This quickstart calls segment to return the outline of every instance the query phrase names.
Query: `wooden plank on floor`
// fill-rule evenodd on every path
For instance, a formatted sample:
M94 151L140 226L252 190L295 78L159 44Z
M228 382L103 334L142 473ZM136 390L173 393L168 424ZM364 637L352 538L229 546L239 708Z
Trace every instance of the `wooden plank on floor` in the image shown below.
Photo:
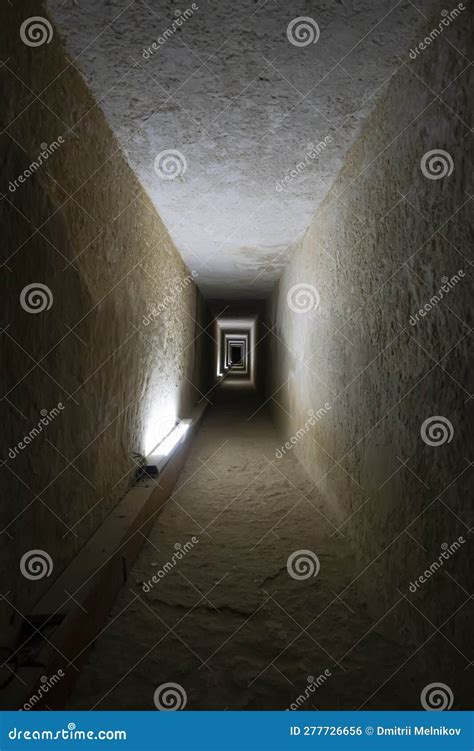
M36 664L20 667L16 672L16 681L8 686L8 708L63 709L87 656L88 651L104 626L116 596L126 581L136 557L159 513L170 497L183 466L195 434L205 413L206 403L204 402L193 411L191 426L182 443L157 478L145 478L129 491L30 613L20 643L28 637L33 651L35 639L42 645L32 661Z

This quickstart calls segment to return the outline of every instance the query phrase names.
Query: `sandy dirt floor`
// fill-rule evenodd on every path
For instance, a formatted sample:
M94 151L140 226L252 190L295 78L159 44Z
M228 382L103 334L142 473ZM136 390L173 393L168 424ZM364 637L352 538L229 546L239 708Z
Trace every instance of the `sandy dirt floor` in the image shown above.
M281 442L264 407L251 417L258 405L251 399L240 400L235 397L210 408L198 433L173 496L157 520L110 615L109 621L95 642L68 706L77 709L149 709L175 702L189 709L366 709L420 709L420 688L429 682L423 650L414 651L383 637L369 612L347 538L335 532L328 510L292 453L276 460L275 451ZM309 578L294 578L287 569L288 559L294 552L307 550L318 559L310 557ZM154 576L158 581L145 592L143 585ZM175 683L168 691L161 686Z

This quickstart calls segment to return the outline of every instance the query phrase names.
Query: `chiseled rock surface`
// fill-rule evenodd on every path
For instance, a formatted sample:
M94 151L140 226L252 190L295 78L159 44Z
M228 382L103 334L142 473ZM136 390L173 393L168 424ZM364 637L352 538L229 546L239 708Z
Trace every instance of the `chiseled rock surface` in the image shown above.
M112 0L108 2L48 0L49 10L72 58L94 93L129 162L154 203L188 267L199 271L198 285L207 293L238 297L267 294L340 169L343 158L388 79L407 57L424 19L408 0L319 1L309 13L306 1L257 3L252 0L187 3L180 4L181 17L172 1ZM161 180L154 171L155 156L167 149L179 150L187 162L187 170L174 180ZM319 28L319 39L303 47L291 44L287 36L288 25L299 16L310 16ZM310 148L327 139L318 155ZM315 26L307 32L317 38ZM299 163L304 168L291 176ZM423 13L432 4L424 1Z
M396 630L416 648L440 626L456 647L449 647L454 658L462 652L465 670L471 650L468 611L472 589L472 534L470 423L472 419L472 370L469 366L472 323L472 239L470 233L472 206L472 175L468 168L472 146L468 44L472 18L466 10L430 47L395 76L347 158L346 163L283 274L273 297L271 320L276 326L270 371L280 407L273 405L284 435L291 436L304 424L309 408L317 412L326 402L331 406L304 440L299 441L294 451L339 516L361 562L368 567L369 606L379 616L390 609L402 592L410 598L405 608L396 607ZM409 583L420 575L461 535L466 543L422 588L409 593ZM424 422L435 417L432 446L421 435ZM424 154L442 149L443 153L425 159L425 174L422 168ZM301 283L307 291L298 298ZM290 304L305 311L295 313Z
M1 284L2 367L1 414L1 468L2 594L12 591L13 606L1 602L1 621L15 634L22 618L82 546L129 486L134 473L133 452L145 453L162 421L176 412L186 417L195 401L199 355L194 345L197 290L150 200L120 152L118 144L82 78L67 62L57 34L50 43L33 49L21 43L18 32L23 17L38 15L37 2L24 2L21 7L5 4L1 11L1 27L8 31L7 66L2 69L2 127L9 126L1 141L2 181L6 199L0 203L3 236ZM22 554L32 549L44 549L54 562L51 577L33 581L21 576L19 565ZM20 303L23 288L29 284L46 285L48 308L31 314ZM13 191L7 186L25 172L44 147L57 142L48 159ZM46 425L16 454L11 452L44 418ZM59 412L50 422L43 416L55 407ZM31 92L42 92L40 101Z

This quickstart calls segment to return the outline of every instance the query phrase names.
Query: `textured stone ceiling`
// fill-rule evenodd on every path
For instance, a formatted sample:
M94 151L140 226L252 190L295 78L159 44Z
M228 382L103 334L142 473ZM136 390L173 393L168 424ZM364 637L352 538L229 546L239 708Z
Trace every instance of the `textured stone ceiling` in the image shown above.
M299 239L340 168L344 155L389 77L407 56L424 18L408 0L324 0L313 2L199 0L176 5L166 0L48 0L48 8L66 44L66 48L94 92L129 161L153 201L187 266L198 273L197 282L206 295L224 297L262 297L271 289L295 242ZM289 23L300 16L309 17L311 42L298 24L288 30ZM157 156L166 150L178 151L167 159ZM426 15L427 2L416 1Z

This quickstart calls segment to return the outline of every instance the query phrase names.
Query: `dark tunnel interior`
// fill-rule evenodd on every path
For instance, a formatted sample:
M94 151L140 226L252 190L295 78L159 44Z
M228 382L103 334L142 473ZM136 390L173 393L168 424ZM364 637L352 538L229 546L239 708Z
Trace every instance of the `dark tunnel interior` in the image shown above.
M1 248L1 457L0 707L9 710L472 710L472 404L472 231L471 14L461 3L448 12L440 2L210 2L177 10L172 2L27 0L2 4Z

